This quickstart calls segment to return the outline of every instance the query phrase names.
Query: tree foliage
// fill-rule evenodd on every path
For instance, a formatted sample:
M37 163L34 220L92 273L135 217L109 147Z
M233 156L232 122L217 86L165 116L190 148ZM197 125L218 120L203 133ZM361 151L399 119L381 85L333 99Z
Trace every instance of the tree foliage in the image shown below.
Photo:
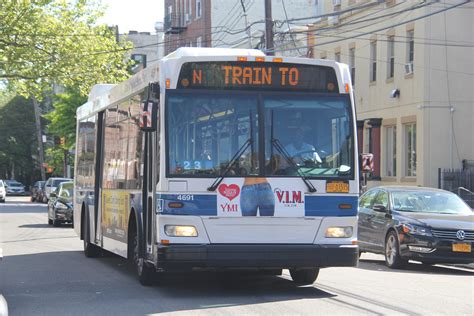
M88 98L81 96L79 90L72 88L68 88L64 93L58 94L53 97L53 104L54 110L43 116L49 120L48 129L48 133L58 138L64 138L64 143L59 146L65 150L71 149L73 146L75 141L76 127L76 111L78 107L86 102Z
M82 95L86 95L93 84L104 82L113 83L121 81L128 77L127 69L128 63L125 54L131 47L131 43L125 42L117 43L115 31L104 25L96 25L98 18L104 13L99 3L89 0L62 1L58 0L0 0L0 79L6 82L18 92L26 96L35 96L38 100L55 84L68 87L73 86L77 87Z
M32 156L36 153L36 137L34 133L34 113L31 105L31 101L19 96L1 99L0 105L0 178L12 178L29 183L34 179L35 175L32 171L35 169L35 161Z

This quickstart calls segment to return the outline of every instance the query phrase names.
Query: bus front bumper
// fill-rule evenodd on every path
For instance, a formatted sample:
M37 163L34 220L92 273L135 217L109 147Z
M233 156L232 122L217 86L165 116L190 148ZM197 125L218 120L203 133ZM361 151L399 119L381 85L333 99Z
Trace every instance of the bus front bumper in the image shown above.
M356 266L358 262L358 245L319 245L297 244L228 244L182 245L160 245L158 247L158 269L166 270L199 269L242 269L253 268L262 269L285 268L304 268L345 266L349 267Z

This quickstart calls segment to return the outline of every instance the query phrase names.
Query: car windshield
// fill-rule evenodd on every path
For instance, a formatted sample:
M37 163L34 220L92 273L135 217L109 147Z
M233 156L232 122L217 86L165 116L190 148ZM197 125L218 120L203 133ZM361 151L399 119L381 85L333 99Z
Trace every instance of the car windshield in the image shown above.
M350 103L347 95L302 93L252 92L230 91L195 92L168 91L166 116L168 135L168 171L171 176L202 177L220 176L233 157L235 160L226 176L231 177L253 176L316 177L336 177L353 175L353 144ZM244 151L239 156L234 157L240 150Z
M9 183L9 186L12 187L22 187L24 186L20 183L16 182L13 182Z
M467 204L462 201L463 200L453 193L437 191L396 191L392 193L392 197L393 209L398 211L409 212L439 213L448 214L472 214L472 211Z
M65 198L67 199L72 197L73 193L73 184L72 182L68 183L70 182L66 183L63 183L61 186L61 188L59 194L60 197Z

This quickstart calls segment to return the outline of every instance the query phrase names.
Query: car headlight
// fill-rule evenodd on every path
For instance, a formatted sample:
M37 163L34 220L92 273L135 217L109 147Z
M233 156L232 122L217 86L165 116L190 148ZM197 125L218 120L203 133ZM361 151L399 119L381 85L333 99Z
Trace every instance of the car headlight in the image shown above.
M165 225L165 234L171 237L197 237L198 235L196 228L193 226L172 225Z
M58 202L57 204L56 202L55 208L59 210L67 210L68 208L68 206L62 203Z
M328 238L347 238L352 237L353 233L353 227L351 226L346 226L342 227L328 227L326 230L325 237Z
M432 232L431 231L428 227L410 224L403 224L402 227L403 232L415 235L428 236L432 236Z

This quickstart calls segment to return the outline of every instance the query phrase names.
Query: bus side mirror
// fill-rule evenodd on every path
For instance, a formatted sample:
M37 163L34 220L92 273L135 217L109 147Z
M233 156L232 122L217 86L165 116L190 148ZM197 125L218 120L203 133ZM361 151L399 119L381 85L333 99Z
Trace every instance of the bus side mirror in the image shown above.
M140 127L142 131L149 132L151 132L156 131L157 127L158 115L158 103L153 101L146 101L141 103L141 108Z

